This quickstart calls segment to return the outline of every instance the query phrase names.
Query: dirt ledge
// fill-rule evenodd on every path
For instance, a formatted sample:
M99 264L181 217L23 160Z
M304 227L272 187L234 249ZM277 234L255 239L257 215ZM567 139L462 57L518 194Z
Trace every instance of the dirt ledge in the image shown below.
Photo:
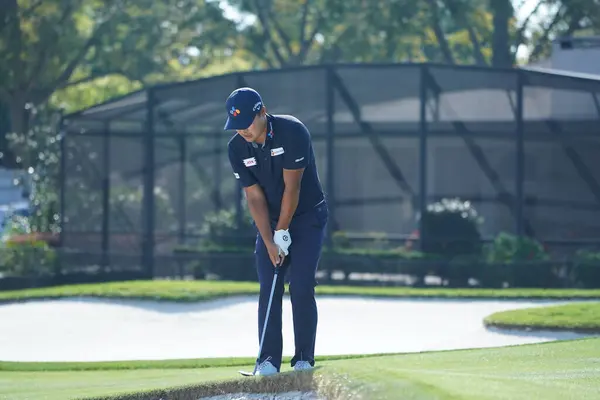
M349 378L332 373L322 374L320 368L312 371L292 372L287 372L267 377L246 377L239 379L210 383L131 393L105 397L85 398L85 400L253 400L257 399L256 395L263 395L257 398L284 400L331 400L362 399L359 393L351 392L348 388Z

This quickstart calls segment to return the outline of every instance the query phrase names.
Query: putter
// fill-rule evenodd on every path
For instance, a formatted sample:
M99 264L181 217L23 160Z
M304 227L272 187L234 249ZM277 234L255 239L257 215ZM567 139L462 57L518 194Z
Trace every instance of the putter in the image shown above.
M259 350L253 372L245 371L239 371L240 374L244 376L255 376L259 364L260 354L261 354L268 321L273 297L279 272L279 267L275 267L273 280L270 295L267 309L259 346Z

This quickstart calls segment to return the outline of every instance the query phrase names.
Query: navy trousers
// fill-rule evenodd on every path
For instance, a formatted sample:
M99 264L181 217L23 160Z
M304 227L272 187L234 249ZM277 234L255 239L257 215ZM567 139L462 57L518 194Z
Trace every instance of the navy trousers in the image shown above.
M329 214L327 204L323 202L307 213L294 217L289 228L292 243L289 248L289 253L280 269L274 293L262 351L259 358L260 362L270 357L270 361L279 371L281 367L283 345L282 328L282 301L286 272L289 279L289 289L292 305L295 346L295 354L291 361L292 368L297 361L307 361L314 365L315 344L318 315L315 297L316 273L326 232L326 228ZM261 337L274 275L275 266L271 262L267 251L261 236L257 234L255 253L256 264L260 288L258 311L258 324L259 342Z

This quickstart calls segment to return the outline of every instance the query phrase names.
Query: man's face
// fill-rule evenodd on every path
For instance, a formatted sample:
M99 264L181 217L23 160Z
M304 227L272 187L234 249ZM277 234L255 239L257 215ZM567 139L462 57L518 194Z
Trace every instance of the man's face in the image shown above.
M254 142L258 139L265 139L260 137L265 134L266 120L266 114L264 108L259 114L258 113L255 117L252 124L246 129L236 131L241 136L248 142Z

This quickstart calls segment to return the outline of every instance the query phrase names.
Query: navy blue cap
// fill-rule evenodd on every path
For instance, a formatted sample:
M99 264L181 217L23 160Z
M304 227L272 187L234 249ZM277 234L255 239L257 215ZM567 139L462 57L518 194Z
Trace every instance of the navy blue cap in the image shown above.
M231 93L226 102L226 109L228 117L223 130L246 129L251 125L255 117L260 111L262 109L263 103L261 96L256 90L248 87L243 87L235 90Z

